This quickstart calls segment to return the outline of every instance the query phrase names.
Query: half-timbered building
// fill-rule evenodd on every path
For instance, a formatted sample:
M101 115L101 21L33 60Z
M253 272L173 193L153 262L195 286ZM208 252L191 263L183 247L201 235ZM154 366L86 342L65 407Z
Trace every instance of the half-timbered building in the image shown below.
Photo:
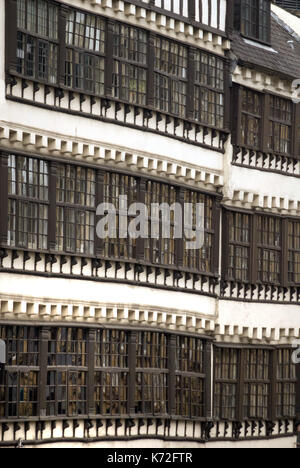
M296 430L300 415L299 373L292 347L300 336L300 96L300 20L266 0L5 0L0 16L0 344L5 346L5 362L0 368L0 446L18 446L137 447L219 447L296 447ZM100 203L113 203L120 218L124 212L119 196L127 196L130 203L204 204L204 247L188 251L185 239L131 239L116 230L114 238L100 239L96 233ZM162 233L164 218L159 219Z

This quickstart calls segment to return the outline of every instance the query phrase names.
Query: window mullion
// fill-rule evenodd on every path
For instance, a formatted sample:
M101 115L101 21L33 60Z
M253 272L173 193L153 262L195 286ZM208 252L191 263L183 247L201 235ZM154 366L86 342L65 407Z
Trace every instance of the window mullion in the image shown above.
M191 46L188 50L188 72L187 95L187 104L186 115L188 119L194 119L195 110L194 107L194 94L195 72L195 59L196 49L192 47Z
M176 335L170 335L168 343L168 366L169 370L168 379L168 403L169 401L168 408L168 412L171 416L176 413Z
M58 65L58 82L61 86L65 86L66 56L66 29L67 17L69 13L69 8L65 5L60 5L60 9L58 15L58 38L59 42Z
M154 97L155 75L154 71L155 63L155 35L151 33L150 32L148 39L148 63L147 94L147 105L151 107L155 106L154 105Z
M276 389L277 364L277 350L273 350L271 353L270 364L270 381L269 400L268 411L269 415L268 419L271 421L275 421L276 419L276 400L277 396Z
M48 225L48 248L51 250L55 250L56 246L56 186L58 171L58 165L55 161L51 161L49 170L50 174L49 181L49 202Z
M296 419L299 423L300 425L300 364L299 362L296 366L296 380L297 378L296 385Z
M281 227L282 236L281 243L281 285L284 287L288 287L288 268L289 254L288 243L289 233L288 235L289 222L287 218L286 218L282 220Z
M300 136L299 138L300 132L300 103L296 103L298 104L294 104L294 113L293 111L294 117L292 131L293 138L292 143L292 153L291 151L292 156L296 159L300 159Z
M87 410L88 414L95 414L95 403L94 399L95 393L95 362L96 340L96 329L90 329L88 333L88 348L87 363L88 369L87 382L88 386L87 393Z
M194 21L195 21L196 15L196 4L195 0L188 0L188 14L189 20Z
M222 215L222 278L225 280L229 279L229 255L230 247L229 238L230 240L229 234L231 231L232 226L229 225L230 215L227 210L223 210Z
M146 195L147 187L147 183L146 179L142 178L138 180L138 198L137 202L143 204L145 207ZM145 256L145 240L143 237L139 237L136 241L136 257L137 261L144 260Z
M205 388L204 413L207 419L212 419L212 342L208 340L204 343L204 358L205 380Z
M16 49L17 51L17 0L6 0L5 7L5 12L6 16L5 23L5 51L6 61L5 59L6 67L6 72L8 75L11 71L16 70L17 60Z
M221 212L221 208L220 199L215 199L213 205L213 212L212 216L213 224L213 229L214 233L213 237L212 260L213 265L210 265L210 271L217 275L219 274L219 262L220 240L220 232Z
M258 279L258 265L259 261L258 254L258 215L254 214L252 217L252 225L251 242L250 255L251 253L250 259L251 257L251 282L252 284L256 284Z
M99 205L104 202L104 192L105 172L102 170L97 170L96 175L96 187L95 200L96 210ZM97 257L101 256L103 253L104 241L98 237L97 232L96 232L95 233L95 245L94 252ZM98 224L95 221L95 226Z
M238 421L242 421L244 418L244 409L243 409L245 386L245 365L249 365L249 363L247 363L245 358L246 350L242 349L241 348L239 355L239 369L237 399L237 413L236 411Z
M232 123L233 121L232 130L232 142L237 146L242 146L242 131L241 133L242 125L242 90L239 85L233 84L232 101Z
M114 29L115 23L113 20L109 19L106 26L106 56L105 79L105 96L112 96L113 90L113 79L114 61L113 57L114 39Z
M129 377L128 388L128 415L135 415L135 399L136 377L136 363L137 341L137 332L133 331L129 333L128 352Z
M47 416L47 402L46 404L47 398L46 396L47 378L48 350L48 343L51 337L50 332L50 328L43 327L40 331L40 349L39 364L40 368L39 383L39 410L38 414L42 417Z
M0 153L0 244L6 245L8 241L8 155Z
M260 145L260 146L265 154L269 151L270 127L270 96L269 94L265 94L263 100L263 122L261 126Z
M182 234L181 238L175 239L175 260L176 266L181 267L183 266L185 252L183 236L185 235L184 228L184 213L185 193L185 189L181 187L176 191L176 202L180 204L181 206L182 211L183 215L182 220Z

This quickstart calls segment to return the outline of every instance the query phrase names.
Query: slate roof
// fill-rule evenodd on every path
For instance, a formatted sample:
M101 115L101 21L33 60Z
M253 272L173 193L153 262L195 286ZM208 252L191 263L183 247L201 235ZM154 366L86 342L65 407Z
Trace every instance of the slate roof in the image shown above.
M259 45L252 45L238 33L234 32L232 38L232 52L237 58L239 64L248 66L251 68L258 68L262 71L272 71L287 78L296 79L300 78L300 37L272 12L271 27L271 46L266 48ZM293 41L292 45L289 41Z

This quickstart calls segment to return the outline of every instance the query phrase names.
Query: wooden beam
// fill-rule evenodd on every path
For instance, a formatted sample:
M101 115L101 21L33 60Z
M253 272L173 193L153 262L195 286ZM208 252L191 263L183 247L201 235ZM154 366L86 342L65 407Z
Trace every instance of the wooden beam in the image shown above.
M0 153L0 244L6 245L8 240L8 155Z
M6 62L5 70L8 75L11 71L16 71L17 57L17 0L6 0L5 3L5 64Z

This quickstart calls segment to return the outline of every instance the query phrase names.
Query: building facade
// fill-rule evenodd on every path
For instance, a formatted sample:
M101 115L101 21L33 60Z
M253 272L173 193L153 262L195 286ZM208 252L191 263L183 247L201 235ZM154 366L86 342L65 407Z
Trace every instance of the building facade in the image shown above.
M0 14L0 337L6 346L6 362L0 373L0 447L24 446L125 447L296 447L296 432L300 414L299 365L292 359L293 345L300 336L300 143L299 138L300 20L288 25L285 12L267 0L72 0L6 0ZM117 227L114 238L100 239L96 232L99 204L108 202L116 207L118 219L125 215L120 194L133 203L203 204L205 246L195 251L187 249L187 239L163 238L164 218L160 217L158 238L125 238ZM189 230L196 229L194 216ZM177 227L171 217L172 234Z
M279 6L287 10L293 14L297 15L295 16L300 16L300 4L299 0L275 0L274 3Z

